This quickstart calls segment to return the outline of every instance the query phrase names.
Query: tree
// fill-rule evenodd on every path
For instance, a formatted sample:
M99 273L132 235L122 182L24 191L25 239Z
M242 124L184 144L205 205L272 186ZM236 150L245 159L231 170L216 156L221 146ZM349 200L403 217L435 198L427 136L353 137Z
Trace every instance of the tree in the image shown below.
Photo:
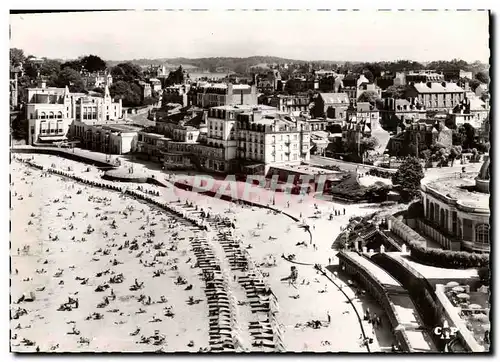
M374 104L379 98L377 92L373 91L365 91L359 96L358 101L359 102L368 102Z
M478 275L482 285L486 285L489 286L490 284L490 270L489 266L485 266L478 269Z
M298 92L297 80L293 79L291 79L287 81L285 85L285 92L292 95Z
M85 56L81 59L81 63L84 69L92 73L105 70L106 68L106 62L99 57L95 55L87 55L89 56Z
M367 138L363 138L360 143L361 143L361 145L365 151L371 150L375 150L379 143L377 139L374 137L369 137Z
M60 71L54 81L57 87L64 87L68 86L71 92L81 92L85 91L84 83L81 76L79 72L71 68L67 67Z
M42 64L40 68L40 75L47 77L55 77L57 76L61 69L61 63L56 60L54 60L46 59Z
M420 156L427 161L428 160L431 158L432 152L430 149L425 149L420 152Z
M83 66L80 60L72 60L66 62L61 65L61 69L68 68L70 68L74 70L79 72L81 71Z
M462 146L464 143L465 138L465 134L457 130L452 130L452 144L454 145L458 145Z
M393 175L392 180L393 184L399 186L403 192L402 197L407 201L409 201L415 197L420 194L420 182L424 177L424 173L422 167L418 158L414 157L407 157L402 163L395 174Z
M385 91L385 93L388 98L403 99L405 98L406 92L408 88L407 86L399 85L393 85L388 87Z
M477 73L476 72L475 78L482 83L484 83L488 84L490 81L489 73L486 71L481 71Z
M104 95L105 91L103 88L100 88L99 87L92 89L93 92L100 93L102 95Z
M116 66L112 68L111 73L114 78L118 80L123 80L129 82L131 82L141 77L142 72L141 68L137 65L136 65L129 62L125 63L121 63Z
M167 79L167 86L173 85L176 84L183 84L185 80L184 72L181 65L175 71L171 71Z
M476 79L471 79L473 80L468 80L470 89L475 92L476 88L482 83L480 81Z
M363 75L367 78L370 83L372 83L373 82L375 78L373 73L369 70L367 69L363 71Z
M28 139L29 120L21 113L23 112L19 112L16 117L16 118L11 121L11 132L13 139L18 140L24 140Z
M10 48L10 64L15 67L22 65L25 61L26 60L23 49L14 48Z
M476 146L475 137L476 132L473 126L468 123L463 124L459 129L459 132L463 134L464 135L463 148L472 148Z
M461 157L462 151L462 147L460 146L453 146L450 150L449 155L449 159L451 163L452 168L455 160L455 159L459 159Z

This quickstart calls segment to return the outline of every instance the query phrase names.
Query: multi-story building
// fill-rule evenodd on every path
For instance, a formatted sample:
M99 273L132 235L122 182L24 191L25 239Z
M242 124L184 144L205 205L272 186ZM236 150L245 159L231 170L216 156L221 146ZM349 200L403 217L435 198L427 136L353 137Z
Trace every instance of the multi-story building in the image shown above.
M236 159L254 165L260 165L262 174L266 174L272 166L281 165L300 165L301 161L309 161L311 144L309 125L305 122L297 121L290 118L278 114L266 116L263 111L253 109L238 114L236 127L238 133Z
M204 108L224 106L234 104L244 105L247 104L257 104L257 94L255 85L247 85L241 84L235 85L228 83L230 84L209 84L199 87L198 86L196 97L196 105Z
M152 89L150 84L143 81L138 81L137 85L138 84L141 88L142 90L141 99L143 100L152 96Z
M105 88L106 86L110 87L113 82L113 79L111 74L106 72L96 72L92 73L89 73L83 74L82 79L84 83L86 89L101 88Z
M143 130L138 132L137 139L137 147L135 151L137 155L141 158L145 158L150 161L156 161L162 163L164 160L163 151L166 147L167 143L171 140L162 134L153 133Z
M309 158L310 138L308 125L302 122L293 120L278 113L277 108L260 105L252 106L225 106L211 108L208 114L207 123L207 136L199 139L204 152L198 152L198 161L202 168L217 172L242 171L242 167L249 163L260 165L259 173L265 174L271 165L277 163L287 163L298 164L302 160ZM197 144L194 148L199 148Z
M111 98L108 87L106 85L104 97L96 97L84 95L80 95L72 101L72 118L69 129L69 135L74 139L79 140L82 147L90 149L95 151L113 154L123 154L135 151L137 140L137 133L141 128L126 125L123 116L123 112L121 99L116 102Z
M449 115L450 123L457 127L458 127L466 123L468 123L476 129L481 129L489 115L489 109L486 103L476 96L469 97L464 99L464 101L457 105Z
M420 157L421 151L432 148L437 143L441 143L444 147L449 149L452 145L452 131L441 122L438 122L434 119L422 119L405 126L404 132L401 132L391 138L387 147L388 151L391 156L397 156L401 157L409 155L416 156L417 152Z
M347 93L317 93L313 95L312 103L309 106L311 115L314 118L322 117L323 118L338 119L345 118L347 110L350 104L350 101Z
M417 227L419 232L436 241L445 248L455 250L484 253L490 251L490 209L489 202L490 162L489 157L485 156L485 160L475 180L467 175L459 178L455 176L444 177L430 181L426 180L421 183L421 192L424 211L424 217L417 220Z
M395 132L400 124L413 123L413 122L426 117L426 109L414 99L408 100L404 99L384 98L384 105L380 110L381 122L384 128L385 129L390 132Z
M110 96L109 88L106 85L104 95L103 97L87 96L82 96L75 100L73 105L74 109L74 117L76 122L88 121L96 123L119 119L123 118L122 100L120 99L116 103Z
M152 90L156 92L160 92L162 88L162 85L160 80L156 78L150 78L149 81L150 85L151 83Z
M450 110L452 109L465 99L465 91L454 83L450 83L444 82L440 83L434 82L428 82L426 83L411 83L406 95L408 98L414 98L428 110Z
M278 85L281 84L281 76L279 71L274 69L275 70L271 70L264 74L255 74L254 78L254 82L257 86L257 91L264 93L270 93L274 92L278 90Z
M28 88L27 94L26 116L28 120L29 127L28 136L28 143L31 144L49 142L54 142L66 140L69 128L75 116L74 101L75 103L74 95L70 94L68 87L62 88L46 87L45 81L40 81L38 88Z
M395 85L396 80L396 76L394 73L388 72L383 72L380 76L376 78L376 84L381 90L385 90L389 87Z
M338 74L337 75L333 75L324 77L319 77L318 88L320 92L329 93L337 93L341 92L342 85L342 81L344 77L344 75Z
M309 112L310 97L306 94L302 95L296 94L298 95L276 95L269 97L268 104L273 107L277 108L279 111L287 113L296 112Z
M364 138L373 137L377 139L377 145L374 151L381 153L385 150L389 141L390 137L389 133L383 129L380 123L380 116L379 111L375 106L365 102L358 102L355 108L350 106L347 111L346 120L342 130L342 140L346 146L348 151L361 156L362 151L361 146L361 142Z
M351 103L356 103L358 98L358 89L362 84L369 83L369 80L363 75L352 74L348 74L342 79L341 92L347 94Z
M165 105L172 103L180 104L184 107L191 105L188 95L190 90L190 84L179 84L177 85L170 86L163 89L162 98L162 104Z
M404 73L405 84L408 84L412 82L415 83L420 83L435 82L440 83L444 81L445 81L444 75L431 70L427 70L423 71L413 72Z
M444 70L442 73L444 77L444 80L448 82L452 82L450 81L456 82L460 79L466 78L469 79L473 79L473 77L472 72L458 69L454 69L456 70Z

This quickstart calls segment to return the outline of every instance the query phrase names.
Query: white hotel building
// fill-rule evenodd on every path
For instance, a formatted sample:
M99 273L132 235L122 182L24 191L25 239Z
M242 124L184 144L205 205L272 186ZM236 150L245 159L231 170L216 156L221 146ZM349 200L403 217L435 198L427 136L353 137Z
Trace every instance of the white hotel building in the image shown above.
M255 106L241 105L214 107L210 109L207 118L207 130L206 145L213 148L223 150L222 157L215 159L209 157L200 159L202 165L211 170L218 172L226 172L248 167L259 168L258 174L265 174L271 166L280 165L298 165L302 162L310 159L310 126L305 122L299 121L279 112L276 108L262 105Z

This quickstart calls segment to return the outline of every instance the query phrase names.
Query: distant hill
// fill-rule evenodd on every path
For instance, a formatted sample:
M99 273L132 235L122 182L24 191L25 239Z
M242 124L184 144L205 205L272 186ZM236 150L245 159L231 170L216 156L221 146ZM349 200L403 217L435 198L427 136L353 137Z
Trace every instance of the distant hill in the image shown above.
M245 58L229 57L194 58L171 58L149 59L134 59L129 62L140 65L160 65L167 64L174 67L181 65L187 70L197 68L195 69L215 72L219 69L225 69L237 72L246 72L249 68L257 66L263 68L267 68L269 64L280 63L290 63L303 64L309 62L307 61L290 59L270 56L254 56ZM127 61L107 61L108 64L112 66ZM335 62L317 62L320 63L338 64L343 62Z

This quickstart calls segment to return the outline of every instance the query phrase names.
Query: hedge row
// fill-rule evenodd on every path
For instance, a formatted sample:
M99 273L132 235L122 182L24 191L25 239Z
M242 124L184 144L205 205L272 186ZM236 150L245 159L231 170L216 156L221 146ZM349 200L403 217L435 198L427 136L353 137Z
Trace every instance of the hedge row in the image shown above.
M456 251L427 248L416 242L410 241L409 243L409 247L411 251L411 256L420 262L429 265L437 267L459 269L465 269L489 266L490 262L489 258L489 254L481 254L462 251Z
M392 178L393 174L393 173L377 169L373 169L372 167L369 172L368 171L369 175L383 178L390 179Z

